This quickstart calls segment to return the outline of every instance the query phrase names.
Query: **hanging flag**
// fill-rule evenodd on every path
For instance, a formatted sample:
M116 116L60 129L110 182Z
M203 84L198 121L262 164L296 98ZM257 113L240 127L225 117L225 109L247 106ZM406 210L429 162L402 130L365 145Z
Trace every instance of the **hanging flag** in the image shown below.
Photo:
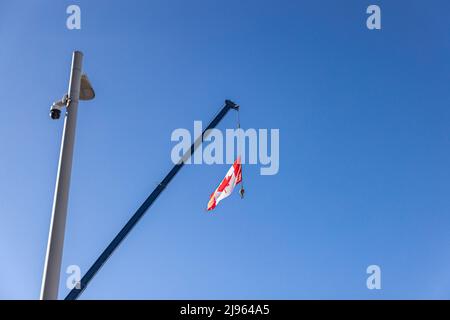
M228 171L224 179L216 189L211 195L207 207L207 211L214 209L221 200L229 196L232 192L235 186L242 182L242 168L240 155L235 161L231 168Z

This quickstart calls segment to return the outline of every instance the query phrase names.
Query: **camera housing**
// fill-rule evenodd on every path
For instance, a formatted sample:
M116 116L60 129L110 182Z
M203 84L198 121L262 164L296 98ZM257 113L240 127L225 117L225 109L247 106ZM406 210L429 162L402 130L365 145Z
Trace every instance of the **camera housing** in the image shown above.
M61 110L54 108L53 107L50 111L50 115L51 119L55 120L59 119L61 114Z
M69 100L67 93L61 100L53 103L50 109L50 113L49 114L51 118L51 119L56 120L60 118L62 109L65 107L68 107L70 103L70 98Z

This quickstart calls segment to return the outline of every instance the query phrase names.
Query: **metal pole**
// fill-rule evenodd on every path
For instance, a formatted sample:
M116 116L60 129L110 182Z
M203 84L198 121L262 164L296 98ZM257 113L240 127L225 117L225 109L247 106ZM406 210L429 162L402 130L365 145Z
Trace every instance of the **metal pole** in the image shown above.
M80 92L83 54L78 51L73 52L68 94L70 101L67 110L64 125L57 177L56 182L51 220L47 248L40 298L42 300L56 300L58 297L58 292L62 259L65 230L69 193L72 164L74 145L78 103Z
M198 146L203 142L203 138L205 137L208 130L216 127L230 109L238 110L239 106L230 100L226 100L225 105L205 129L200 137L198 137L191 147L183 156L179 163L175 164L173 168L169 172L161 182L153 191L132 216L125 225L108 245L82 278L80 282L80 288L73 288L66 297L65 300L74 300L78 298L81 293L85 290L91 280L121 243L139 221L142 217L179 171L184 165L184 160L186 160L193 155Z

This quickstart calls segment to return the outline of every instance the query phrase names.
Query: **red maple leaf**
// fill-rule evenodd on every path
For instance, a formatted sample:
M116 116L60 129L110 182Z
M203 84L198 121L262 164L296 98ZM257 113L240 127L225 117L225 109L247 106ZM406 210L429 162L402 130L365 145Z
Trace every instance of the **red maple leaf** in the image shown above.
M224 178L224 179L219 186L217 190L219 192L225 191L224 190L229 184L232 176L231 175Z

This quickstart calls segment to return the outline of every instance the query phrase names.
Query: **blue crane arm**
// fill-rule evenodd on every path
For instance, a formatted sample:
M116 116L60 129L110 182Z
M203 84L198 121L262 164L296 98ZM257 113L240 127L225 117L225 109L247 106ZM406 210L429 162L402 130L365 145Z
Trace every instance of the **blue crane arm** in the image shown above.
M184 165L183 159L186 159L193 155L198 146L202 143L205 132L210 129L215 128L228 112L231 109L239 110L239 106L230 100L226 100L225 104L221 110L204 130L201 136L193 143L191 147L183 156L179 163L175 164L174 166L161 182L151 193L114 238L104 250L82 278L80 282L79 288L73 288L65 298L65 300L75 300L86 288L95 275L101 268L112 254L131 231L158 197Z

